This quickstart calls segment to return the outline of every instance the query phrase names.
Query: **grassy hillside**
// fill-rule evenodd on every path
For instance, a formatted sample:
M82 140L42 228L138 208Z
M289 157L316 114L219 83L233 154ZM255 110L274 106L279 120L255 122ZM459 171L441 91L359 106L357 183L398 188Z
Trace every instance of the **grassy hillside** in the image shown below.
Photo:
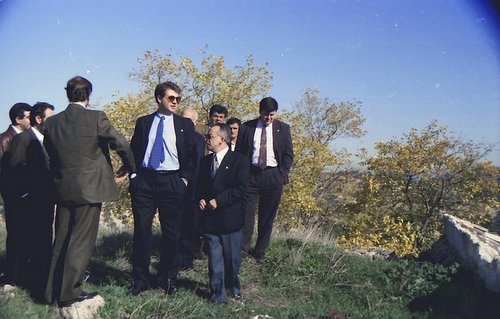
M258 263L250 258L244 259L241 273L243 302L231 300L227 306L210 304L207 299L209 292L206 259L196 260L194 270L181 272L179 293L166 297L161 289L154 289L135 297L125 296L126 289L131 281L131 231L116 232L106 231L100 233L98 246L92 258L90 267L92 275L86 285L86 290L98 290L107 302L98 314L99 318L260 318L326 318L331 308L348 313L351 318L498 318L500 297L482 289L479 281L471 274L455 266L446 267L434 264L405 260L390 261L376 260L352 255L341 250L329 240L313 240L308 236L291 236L281 235L274 239L264 260ZM0 318L57 318L52 306L34 304L23 290L17 290L13 298L0 297ZM3 267L5 251L5 227L0 225L0 262ZM159 253L156 246L152 268L156 266Z

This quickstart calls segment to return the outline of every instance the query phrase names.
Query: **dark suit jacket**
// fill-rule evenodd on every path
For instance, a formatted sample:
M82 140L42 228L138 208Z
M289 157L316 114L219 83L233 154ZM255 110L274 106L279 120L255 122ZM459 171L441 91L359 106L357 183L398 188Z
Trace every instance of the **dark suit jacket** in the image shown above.
M205 137L196 131L195 130L194 136L195 140L194 141L194 146L196 153L196 167L195 171L192 176L193 176L192 181L188 186L188 199L193 200L194 200L195 190L196 178L198 174L199 167L199 163L204 154L206 148Z
M250 170L250 166L244 155L229 150L220 165L214 178L211 177L211 167L213 159L213 154L206 155L201 160L196 186L196 199L198 203L201 198L207 201L215 198L217 202L217 208L214 210L208 210L201 212L202 216L202 227L204 233L215 234L221 234L232 233L242 229L244 221L243 199L245 195L249 180Z
M45 135L44 144L50 158L50 166L56 189L59 196L58 203L65 205L77 205L99 203L118 200L119 194L114 179L114 174L109 153L110 148L115 151L121 157L123 164L128 171L135 171L135 166L133 156L127 141L111 124L103 111L89 110L78 104L70 104L66 110L48 118L45 122Z
M273 120L273 151L278 164L278 167L283 176L284 184L288 184L289 180L288 176L293 162L294 155L290 129L289 125L278 120ZM236 151L243 153L247 156L251 164L253 152L253 141L258 120L258 118L245 123L240 126L240 133L237 140Z
M176 136L176 144L180 168L179 173L180 177L187 179L189 182L192 180L197 164L195 147L194 143L194 126L191 120L173 114L173 119ZM134 155L136 168L140 168L146 151L150 129L156 114L156 112L137 119L133 136L131 140L131 148Z
M21 133L17 135L12 139L9 159L9 169L13 178L11 185L18 196L29 194L29 199L36 195L36 202L43 198L44 201L50 201L54 199L55 192L50 174L49 168L48 155L32 129Z

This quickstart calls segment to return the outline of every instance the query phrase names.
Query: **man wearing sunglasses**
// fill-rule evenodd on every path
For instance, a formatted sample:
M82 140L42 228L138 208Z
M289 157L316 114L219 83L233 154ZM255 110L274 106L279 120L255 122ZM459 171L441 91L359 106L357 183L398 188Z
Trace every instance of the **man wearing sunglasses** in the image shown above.
M152 228L153 217L158 210L162 233L160 261L157 272L158 282L167 294L175 293L176 289L176 280L178 273L178 256L181 231L181 220L187 187L191 180L196 167L196 152L194 148L194 126L191 120L179 116L174 113L181 100L181 89L175 83L165 82L157 85L154 95L158 108L156 112L137 119L135 129L131 142L131 146L138 171L130 175L130 190L134 220L132 284L126 294L135 295L150 288L149 275L150 258L153 245Z

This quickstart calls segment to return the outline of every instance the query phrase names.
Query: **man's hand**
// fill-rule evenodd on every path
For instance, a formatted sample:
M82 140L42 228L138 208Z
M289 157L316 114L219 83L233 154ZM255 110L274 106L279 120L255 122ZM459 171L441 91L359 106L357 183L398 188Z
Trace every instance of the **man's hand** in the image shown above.
M124 182L126 180L127 176L127 175L118 176L118 174L115 178L115 183L119 184Z
M202 211L206 210L207 207L206 202L204 199L201 199L199 202L199 206Z
M208 201L208 204L205 199L201 199L199 202L199 206L202 211L211 210L215 210L217 207L217 203L215 199L212 199Z
M211 210L215 210L217 207L217 203L215 199L211 199L208 204L208 206Z
M123 182L126 178L128 173L124 166L122 166L116 171L115 182L116 183L118 184Z

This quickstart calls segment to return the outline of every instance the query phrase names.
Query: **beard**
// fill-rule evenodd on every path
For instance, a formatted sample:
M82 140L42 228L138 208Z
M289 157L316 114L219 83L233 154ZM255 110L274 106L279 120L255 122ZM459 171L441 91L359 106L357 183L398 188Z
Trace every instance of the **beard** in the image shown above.
M43 123L39 124L37 128L39 132L43 135L45 130L45 122L41 122Z

